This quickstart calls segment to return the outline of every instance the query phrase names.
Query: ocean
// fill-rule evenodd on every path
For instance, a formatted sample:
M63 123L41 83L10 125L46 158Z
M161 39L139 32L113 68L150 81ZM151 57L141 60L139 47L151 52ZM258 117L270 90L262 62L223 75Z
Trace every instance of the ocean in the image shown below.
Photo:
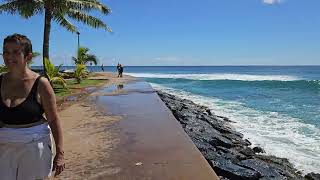
M268 154L289 159L297 169L301 170L305 173L312 172L320 173L320 66L172 66L168 67L150 66L130 66L124 68L124 74L140 77L151 84L156 89L164 91L209 107L216 115L226 116L236 123L231 123L236 130L244 134L244 138L246 138L252 142L254 146L259 146L265 149ZM88 67L92 71L100 71L101 67ZM115 67L104 67L108 71L115 71Z

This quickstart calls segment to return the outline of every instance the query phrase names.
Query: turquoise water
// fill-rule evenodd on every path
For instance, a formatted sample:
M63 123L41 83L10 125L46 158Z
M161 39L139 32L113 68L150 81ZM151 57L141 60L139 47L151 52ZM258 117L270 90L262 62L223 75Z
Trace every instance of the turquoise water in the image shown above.
M151 84L155 89L159 89L193 101L200 104L208 106L215 114L227 117L234 121L233 125L235 129L241 132L255 145L263 147L267 153L281 157L288 158L296 167L304 172L309 172L311 171L320 173L320 66L233 66L191 67L175 66L177 67L125 67L124 73L142 78ZM100 67L88 67L92 71L101 71ZM115 71L115 67L104 67L108 71ZM64 67L67 69L73 67Z
M235 101L241 103L246 107L265 112L275 112L288 115L294 118L299 118L303 122L313 124L320 129L320 66L294 67L253 67L248 67L128 67L127 72L132 75L142 77L147 81L156 84L172 88L207 97L212 97L227 101Z
M166 91L181 97L195 101L197 103L208 106L218 115L222 115L228 117L235 122L233 126L252 142L256 145L262 146L270 154L287 158L298 168L306 172L320 172L320 66L292 67L251 67L245 67L240 67L128 67L125 69L127 74L142 78L151 83L154 88Z

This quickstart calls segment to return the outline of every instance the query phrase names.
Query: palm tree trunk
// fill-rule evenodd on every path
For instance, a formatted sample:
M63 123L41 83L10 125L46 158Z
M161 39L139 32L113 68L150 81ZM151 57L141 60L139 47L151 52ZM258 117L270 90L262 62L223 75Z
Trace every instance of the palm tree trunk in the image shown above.
M45 15L44 30L43 47L43 68L45 77L49 79L46 69L45 64L45 58L48 58L49 60L49 41L50 37L51 23L52 15L50 9L46 8L45 9Z

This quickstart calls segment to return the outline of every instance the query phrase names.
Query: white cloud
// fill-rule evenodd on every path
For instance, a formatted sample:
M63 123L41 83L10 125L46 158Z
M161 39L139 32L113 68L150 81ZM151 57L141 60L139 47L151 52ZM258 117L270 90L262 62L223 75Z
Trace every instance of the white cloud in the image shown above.
M274 4L278 4L282 2L282 0L261 0L264 2L262 3L273 5Z

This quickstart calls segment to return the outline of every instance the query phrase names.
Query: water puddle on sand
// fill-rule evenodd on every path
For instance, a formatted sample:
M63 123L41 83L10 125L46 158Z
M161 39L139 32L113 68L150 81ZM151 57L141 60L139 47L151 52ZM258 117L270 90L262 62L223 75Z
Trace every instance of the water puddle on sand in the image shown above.
M130 82L132 83L123 84L119 84L106 87L95 92L93 96L90 97L92 101L103 109L107 109L108 113L120 115L128 114L135 108L129 108L133 103L134 105L136 101L143 102L145 98L144 94L152 94L156 92L154 90L148 83L140 81Z
M100 90L94 93L93 96L110 96L123 95L131 93L151 93L155 92L153 88L147 83L142 81L137 81L133 82L124 84L119 84L113 85L103 88Z
M66 101L77 101L78 99L78 97L76 96L70 96L66 98Z
M92 93L97 90L97 87L88 87L83 90L87 91L85 92Z

